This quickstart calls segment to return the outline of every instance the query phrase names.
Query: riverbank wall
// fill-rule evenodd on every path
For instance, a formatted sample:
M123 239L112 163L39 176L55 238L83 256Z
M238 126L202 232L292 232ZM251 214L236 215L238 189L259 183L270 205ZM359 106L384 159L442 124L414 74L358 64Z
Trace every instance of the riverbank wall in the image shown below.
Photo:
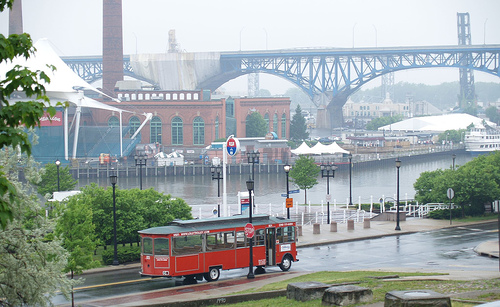
M179 176L202 176L211 174L210 165L198 164L187 164L179 166L159 166L147 163L147 165L143 166L115 164L97 165L79 165L71 167L70 171L75 179L108 177L114 173L119 177L140 177L141 173L143 177L153 177L158 176L162 177ZM422 150L403 150L386 153L370 153L354 154L352 158L352 167L359 169L368 168L385 164L390 165L398 158L404 163L426 161L436 156L441 156L446 155L450 156L450 165L452 165L452 155L464 154L468 154L462 146L447 147L437 146ZM314 157L318 164L330 162L335 163L338 167L338 171L344 171L348 169L349 165L349 158L346 155L342 156L316 156ZM254 164L254 173L276 173L283 172L284 163L273 163L263 164ZM252 170L252 164L244 163L237 164L227 164L227 174L251 174ZM292 157L292 166L295 157Z

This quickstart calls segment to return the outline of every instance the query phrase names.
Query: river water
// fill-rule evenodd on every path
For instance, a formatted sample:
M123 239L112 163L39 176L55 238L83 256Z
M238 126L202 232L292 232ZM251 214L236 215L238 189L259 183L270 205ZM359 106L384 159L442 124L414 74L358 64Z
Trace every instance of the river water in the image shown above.
M177 198L181 198L194 208L193 215L198 217L198 211L209 212L217 206L218 199L217 192L217 180L211 180L211 173L203 175L191 176L143 177L143 189L151 188ZM393 160L383 160L378 163L371 163L369 167L360 167L361 163L352 165L352 203L356 205L361 201L361 203L378 203L381 197L396 197L397 171ZM407 159L401 157L402 164L400 168L400 200L413 199L415 194L413 184L422 172L450 168L453 162L451 154L443 154L441 155L430 155L422 159ZM281 207L286 199L280 195L286 193L286 176L284 172L267 174L255 172L255 204L262 208L270 207L269 204ZM335 178L329 178L329 186L331 197L330 204L346 204L349 199L349 168L345 165L335 172ZM236 213L238 200L238 191L246 191L246 182L249 174L228 174L227 179L227 201L232 213ZM327 179L319 176L317 184L307 192L307 203L317 204L326 203ZM139 178L133 177L122 177L118 179L117 188L122 189L139 188ZM110 185L108 178L81 178L78 183L78 188L93 182L105 187ZM456 165L462 165L471 160L471 156L465 152L458 152L455 161ZM305 204L305 192L301 189L298 194L290 194L295 203ZM290 190L299 189L290 182ZM221 196L223 192L221 180Z

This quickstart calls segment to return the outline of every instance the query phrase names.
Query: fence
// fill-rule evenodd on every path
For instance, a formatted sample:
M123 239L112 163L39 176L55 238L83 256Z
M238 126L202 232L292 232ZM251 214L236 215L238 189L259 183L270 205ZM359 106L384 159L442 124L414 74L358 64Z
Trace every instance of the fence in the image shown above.
M296 203L293 208L290 208L290 218L302 225L312 224L313 223L326 224L327 220L327 213L326 208L323 204L319 205L300 205ZM367 219L371 218L376 215L375 213L357 209L348 209L348 208L335 205L331 211L330 209L330 220L339 223L347 223L347 220L353 220L360 223ZM266 214L272 216L286 217L287 215L285 204L254 204L253 214ZM193 216L197 218L214 218L218 216L215 210L218 206L204 205L192 205ZM228 207L228 215L240 214L238 204L230 204Z

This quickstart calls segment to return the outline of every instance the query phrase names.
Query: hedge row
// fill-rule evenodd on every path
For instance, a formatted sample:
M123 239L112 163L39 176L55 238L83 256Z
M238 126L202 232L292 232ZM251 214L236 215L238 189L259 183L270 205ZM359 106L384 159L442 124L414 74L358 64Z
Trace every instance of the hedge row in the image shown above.
M117 256L119 263L133 262L134 261L140 260L140 247L136 246L135 247L131 247L126 249L118 249L117 254ZM108 249L103 251L102 256L103 263L106 265L111 265L113 264L114 256L114 249Z

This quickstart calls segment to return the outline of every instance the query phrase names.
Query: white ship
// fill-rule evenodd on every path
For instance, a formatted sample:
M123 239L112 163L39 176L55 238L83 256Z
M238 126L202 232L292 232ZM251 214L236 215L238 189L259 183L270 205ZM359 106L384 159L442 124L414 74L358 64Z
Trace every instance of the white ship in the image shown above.
M496 150L500 150L500 129L488 126L486 127L475 127L466 133L464 142L466 151L477 154L491 152Z

